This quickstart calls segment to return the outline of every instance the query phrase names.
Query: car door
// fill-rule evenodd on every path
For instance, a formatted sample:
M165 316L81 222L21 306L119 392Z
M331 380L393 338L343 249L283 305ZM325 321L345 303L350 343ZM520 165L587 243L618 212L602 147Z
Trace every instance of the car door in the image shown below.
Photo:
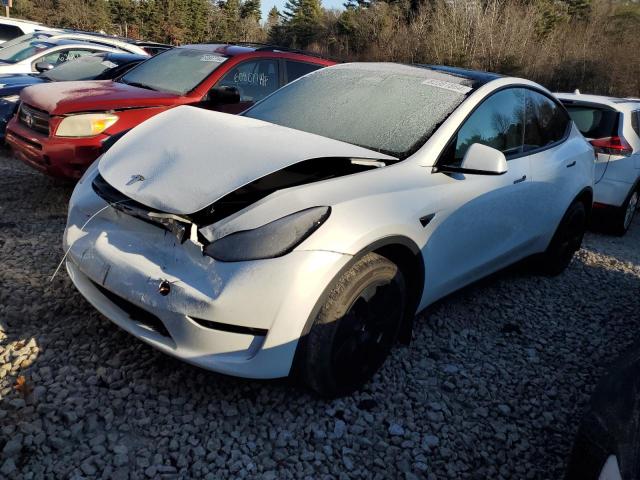
M438 175L442 175L441 208L434 216L434 230L424 248L424 256L427 271L432 273L429 278L429 298L424 299L428 303L522 258L530 253L531 232L529 227L528 210L531 202L530 191L530 169L529 158L523 154L524 110L525 90L521 88L509 88L498 91L483 101L463 123L438 161ZM490 175L446 172L446 166L459 167L468 148L475 143L487 145L503 152L507 160L508 171L501 175Z
M527 90L525 133L524 148L529 157L531 165L532 195L530 214L532 230L537 238L537 249L542 250L546 248L562 217L575 197L584 186L585 176L593 175L594 156L581 136L577 136L571 141L567 141L572 124L570 117L557 101L544 93L534 90ZM586 167L592 170L585 173Z
M240 103L228 105L222 105L215 107L215 110L230 113L240 113L278 89L281 85L281 81L279 63L278 59L261 58L243 61L231 69L216 83L216 87L224 86L237 88L240 93Z

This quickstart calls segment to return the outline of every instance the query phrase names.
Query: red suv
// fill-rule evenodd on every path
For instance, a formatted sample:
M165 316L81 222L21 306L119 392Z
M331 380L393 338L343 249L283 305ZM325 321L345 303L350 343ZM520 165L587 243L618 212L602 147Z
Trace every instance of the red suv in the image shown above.
M172 107L187 104L229 113L239 113L287 83L307 73L336 63L307 53L270 46L246 45L197 44L177 47L159 54L140 64L115 81L58 82L30 87L22 90L20 107L7 128L6 140L18 157L30 166L53 176L78 179L86 169L102 152L104 142L108 143L145 120Z

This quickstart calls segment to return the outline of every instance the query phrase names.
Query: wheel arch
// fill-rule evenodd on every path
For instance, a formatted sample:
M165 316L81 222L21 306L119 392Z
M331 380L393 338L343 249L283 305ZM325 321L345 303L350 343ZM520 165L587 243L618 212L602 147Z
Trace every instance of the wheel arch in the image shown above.
M575 196L570 205L577 201L580 201L585 204L585 207L587 211L587 219L590 219L591 214L593 206L593 188L589 186L584 188Z
M299 370L301 355L304 350L307 337L320 310L325 303L336 281L361 258L368 253L376 253L395 263L402 272L408 285L408 302L399 336L399 340L403 343L408 344L411 338L413 323L423 292L425 279L425 271L423 258L421 250L413 240L405 236L396 235L380 238L359 251L341 268L327 285L318 299L306 321L296 349L290 375L295 377Z

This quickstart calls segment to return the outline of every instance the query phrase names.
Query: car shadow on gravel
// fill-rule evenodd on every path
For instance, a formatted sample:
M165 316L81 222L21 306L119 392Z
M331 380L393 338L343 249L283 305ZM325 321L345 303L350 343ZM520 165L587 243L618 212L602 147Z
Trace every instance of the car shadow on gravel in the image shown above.
M124 332L96 312L75 289L64 271L48 282L62 256L60 244L70 189L33 174L24 167L0 165L0 222L14 224L0 230L0 350L0 478L38 477L131 478L174 476L197 478L278 478L340 476L367 478L562 478L579 420L596 383L615 352L628 348L638 334L640 262L621 261L609 255L609 240L589 233L583 248L565 274L552 278L537 276L520 267L510 268L447 297L416 318L412 345L396 348L383 368L365 388L349 397L328 401L283 381L266 382L228 377L195 368L158 352ZM613 246L621 250L637 248L625 238ZM638 235L638 221L630 234Z

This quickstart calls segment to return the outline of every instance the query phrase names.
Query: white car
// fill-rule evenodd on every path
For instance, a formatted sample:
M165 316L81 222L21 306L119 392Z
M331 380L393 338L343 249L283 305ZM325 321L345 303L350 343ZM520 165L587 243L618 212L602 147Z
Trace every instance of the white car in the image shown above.
M7 41L12 40L23 35L35 32L54 30L37 22L12 18L0 18L0 45Z
M594 193L594 216L612 229L615 234L622 235L629 229L640 199L640 99L631 99L579 94L557 93L556 95L565 105L578 128L594 147L597 154Z
M82 56L100 52L122 52L123 50L110 46L82 41L62 39L48 39L44 40L35 39L0 49L0 74L32 73L53 68L67 61L76 59Z
M554 275L565 269L581 243L592 200L594 153L561 104L544 89L531 81L463 70L375 63L338 65L303 76L236 117L193 107L178 107L150 119L126 134L87 171L72 195L64 241L67 271L79 291L101 312L125 330L166 353L210 370L247 377L271 378L296 374L323 395L346 394L366 382L382 364L396 338L409 339L414 315L441 297L523 258L539 253L539 265Z

